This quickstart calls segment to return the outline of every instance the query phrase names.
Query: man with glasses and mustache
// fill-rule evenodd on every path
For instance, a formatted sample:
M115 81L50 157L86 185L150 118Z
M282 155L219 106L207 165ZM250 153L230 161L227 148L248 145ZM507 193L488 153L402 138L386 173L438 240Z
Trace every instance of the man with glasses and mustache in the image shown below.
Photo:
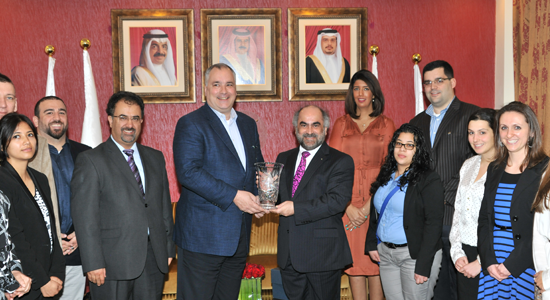
M459 181L459 171L464 161L475 154L469 145L467 133L468 120L472 113L478 110L477 106L461 101L455 96L454 89L456 85L453 70L449 63L441 60L428 63L423 70L423 83L425 94L431 104L426 110L412 119L410 123L418 127L422 130L426 140L431 141L431 157L432 163L431 168L439 174L444 187L444 199L445 209L442 234L443 246L443 253L441 270L435 290L434 299L443 299L452 300L457 299L457 285L456 270L450 256L450 247L449 236L453 218L455 198Z
M122 91L111 96L107 106L108 121L111 128L111 136L96 148L80 153L76 160L71 185L71 210L81 252L83 270L89 279L92 299L126 299L161 300L165 274L172 259L175 255L175 248L172 238L173 222L169 186L163 152L136 143L142 128L144 104L142 98L133 93Z
M167 34L163 31L158 29L154 29L143 35L142 49L140 57L140 64L132 69L132 86L172 86L177 84L176 74L174 60L171 45Z
M290 300L315 299L340 299L341 271L353 261L341 218L351 198L354 176L354 162L350 156L328 146L324 140L330 123L329 115L319 107L311 105L302 108L294 114L293 123L300 147L278 154L277 162L284 164L284 169L280 180L279 199L273 212L280 215L278 237L277 261L280 268L284 290Z
M57 197L57 204L59 208L54 211L56 220L60 221L61 244L66 263L65 279L59 299L81 299L84 295L85 283L77 240L74 229L70 208L71 189L70 184L74 168L74 162L78 154L92 148L67 138L68 123L67 110L63 99L53 96L48 96L41 99L36 103L34 112L33 123L37 127L40 140L37 157L30 166L42 171L45 167L45 160L50 160L51 168L48 173L53 173L53 182Z
M237 28L232 31L230 38L229 52L220 56L220 63L223 63L231 67L236 72L236 84L265 84L265 70L263 62L263 55L258 52L255 42L250 31L245 28Z

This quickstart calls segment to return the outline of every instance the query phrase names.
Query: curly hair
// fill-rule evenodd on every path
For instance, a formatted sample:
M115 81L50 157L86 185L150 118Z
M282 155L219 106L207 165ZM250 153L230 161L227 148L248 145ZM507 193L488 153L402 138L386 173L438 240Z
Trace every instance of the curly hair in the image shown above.
M379 187L383 186L388 183L392 175L397 169L397 163L394 152L397 139L401 133L413 133L415 146L416 149L410 165L405 171L405 175L402 176L399 181L399 185L401 189L408 183L412 185L416 184L422 174L430 169L430 154L422 131L417 127L408 123L404 123L400 128L396 130L388 147L388 153L376 179L372 184L370 190L371 195L373 195Z

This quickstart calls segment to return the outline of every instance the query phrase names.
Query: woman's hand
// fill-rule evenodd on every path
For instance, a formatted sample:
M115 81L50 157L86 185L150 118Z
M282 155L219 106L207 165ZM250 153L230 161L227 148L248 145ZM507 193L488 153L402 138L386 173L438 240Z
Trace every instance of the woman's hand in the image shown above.
M463 273L465 277L470 278L474 278L479 275L479 274L481 271L481 266L478 260L477 259L465 265L462 269L461 273Z
M428 277L420 275L419 275L415 273L414 276L414 277L416 284L422 284L428 280Z
M487 272L488 271L490 276L494 278L499 282L506 278L508 276L506 276L500 272L499 267L498 269L499 265L497 264L493 264L487 268Z
M544 271L538 271L534 276L536 286L540 289L541 293L545 291L543 284L542 276L543 272Z
M461 256L463 257L458 258L455 264L455 268L461 273L463 273L462 269L466 264L467 266L468 262L466 256Z
M348 216L349 222L346 226L346 230L350 230L351 231L356 228L353 227L358 227L364 223L367 219L365 215L362 213L361 209L354 206L354 205L350 204L346 209L346 215Z
M379 254L377 250L373 250L375 251L369 251L369 255L372 260L376 262L380 262L380 259Z

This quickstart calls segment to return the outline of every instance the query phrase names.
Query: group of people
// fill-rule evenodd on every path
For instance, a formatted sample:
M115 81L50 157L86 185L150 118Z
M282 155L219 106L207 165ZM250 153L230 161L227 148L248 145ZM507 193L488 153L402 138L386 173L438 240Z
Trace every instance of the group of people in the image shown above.
M549 286L550 236L550 173L543 175L549 160L542 148L542 135L536 116L527 105L514 101L497 112L460 101L453 92L456 82L451 65L444 61L433 61L423 68L423 86L431 106L396 130L393 120L384 115L385 99L376 76L363 69L352 76L344 105L346 114L336 120L327 141L330 119L327 112L314 104L297 109L292 119L298 147L279 154L276 161L283 164L277 204L271 211L259 206L254 163L263 162L256 121L233 108L237 95L235 70L223 63L211 65L205 73L205 105L179 119L174 136L173 149L176 174L182 190L173 222L165 160L161 152L137 143L144 118L144 101L134 93L118 92L110 97L106 110L112 135L94 150L67 138L67 107L59 97L44 97L36 103L34 120L17 113L16 89L9 78L0 74L0 217L2 262L0 288L7 298L40 299L54 297L80 300L88 277L92 299L161 299L164 276L178 249L178 299L236 299L249 248L252 216L259 218L269 213L280 214L277 256L285 292L289 299L339 299L341 271L348 273L354 299L497 299L534 299L536 286L542 293Z

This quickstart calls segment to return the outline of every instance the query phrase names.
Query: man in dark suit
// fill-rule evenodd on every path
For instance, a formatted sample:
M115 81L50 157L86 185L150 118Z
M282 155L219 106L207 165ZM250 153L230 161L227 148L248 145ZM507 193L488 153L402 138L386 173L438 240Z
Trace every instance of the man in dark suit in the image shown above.
M341 219L347 205L351 198L354 176L354 163L351 157L328 146L324 141L330 122L328 114L317 106L306 106L295 113L293 121L296 137L301 146L278 155L277 162L285 164L280 180L279 197L278 206L272 211L281 215L279 223L277 260L281 271L283 287L290 300L317 299L340 299L340 282L342 268L352 263L351 253Z
M86 280L83 274L80 253L70 211L70 199L71 195L70 184L74 168L74 162L78 154L91 148L75 141L69 140L67 136L68 124L67 109L62 99L54 96L49 96L41 99L36 103L34 112L33 123L37 127L39 136L45 145L38 148L37 156L30 167L48 165L40 160L44 159L50 160L51 170L44 172L39 167L37 170L46 174L53 173L54 186L57 192L57 198L59 210L54 216L59 219L62 240L61 245L66 263L64 284L59 299L81 299L84 294Z
M168 272L168 266L175 255L175 248L172 239L173 222L168 181L163 154L159 151L136 143L140 133L143 120L143 100L136 94L129 92L116 92L109 100L107 107L108 120L111 128L111 137L94 149L81 153L76 160L71 186L71 211L80 249L83 268L90 282L92 299L161 299L164 280L164 273Z
M180 199L177 206L174 238L178 248L178 299L234 299L238 297L241 279L249 249L249 245L252 213L260 218L266 211L259 206L255 181L255 162L263 162L256 122L246 115L235 111L233 105L236 99L235 72L226 65L221 63L210 66L205 73L205 85L204 92L207 104L197 110L182 117L177 124L173 143L174 161L178 180L182 186Z
M445 209L442 234L443 248L442 264L438 282L436 286L434 298L450 300L457 299L456 270L451 259L449 236L453 218L455 197L459 181L459 172L463 162L474 154L468 142L467 130L468 120L472 113L478 110L477 106L460 101L454 94L456 83L452 67L445 61L438 60L428 63L423 70L423 83L426 96L431 104L426 110L412 119L410 123L420 128L423 132L426 140L431 142L431 150L432 168L440 175L444 188L444 199Z

